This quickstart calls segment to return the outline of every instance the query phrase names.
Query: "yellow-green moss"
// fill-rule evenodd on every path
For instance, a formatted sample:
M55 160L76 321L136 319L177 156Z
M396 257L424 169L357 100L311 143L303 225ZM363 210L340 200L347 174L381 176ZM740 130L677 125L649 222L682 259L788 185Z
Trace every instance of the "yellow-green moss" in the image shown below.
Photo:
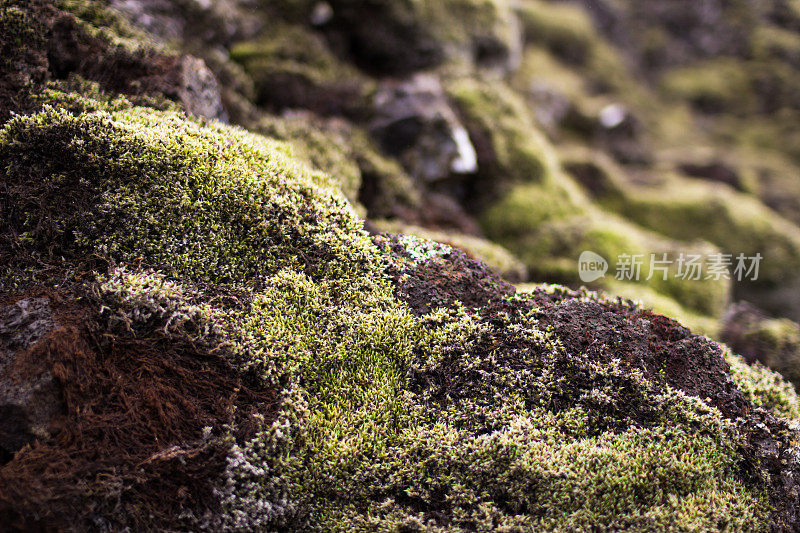
M24 216L16 222L21 241L35 247L59 241L61 254L97 253L122 262L140 258L151 264L168 265L167 271L209 281L239 284L284 267L308 268L320 275L346 275L378 261L358 218L340 192L327 185L331 179L287 157L287 146L223 125L202 125L177 114L138 108L112 112L96 111L76 116L47 107L43 112L10 120L0 134L0 149L5 163L4 178L16 184L15 169L26 168L29 176L38 176L38 190L75 190L74 197L48 197L40 212L31 212L29 184L19 183L20 189L12 189L11 201ZM38 224L47 215L46 224Z
M718 60L707 63L674 69L663 76L661 82L662 89L668 96L685 100L702 110L713 112L729 111L736 113L740 113L752 110L754 104L753 93L746 64L733 60Z
M527 265L534 281L555 280L562 283L579 284L578 258L583 251L592 251L604 257L609 263L609 270L605 277L594 283L594 287L604 287L617 274L618 257L639 255L642 263L638 282L679 301L683 305L701 314L719 316L726 306L730 282L726 280L681 280L676 277L677 264L670 265L666 281L658 270L649 281L652 253L659 261L665 252L674 261L680 252L707 255L717 252L715 248L703 243L677 242L641 228L623 219L598 210L592 206L580 207L568 202L565 195L536 185L524 185L516 188L508 195L492 205L482 217L482 222L490 237L505 245Z
M545 45L557 56L571 63L583 64L587 62L592 52L593 46L598 40L593 23L585 10L575 5L567 4L556 4L538 0L524 0L516 9L522 25L526 41Z
M723 185L687 179L676 178L659 187L647 189L630 184L625 189L624 199L606 202L607 207L652 230L661 232L670 237L681 240L706 239L728 253L736 255L740 253L750 256L760 253L763 259L760 267L759 278L762 282L779 284L796 277L798 273L795 266L800 260L800 229L778 215L750 196L738 193Z
M730 366L730 374L737 386L748 398L755 405L763 407L796 423L800 422L800 400L794 387L789 383L778 373L758 363L748 364L739 356L732 353L729 349L725 348L724 353L726 360Z

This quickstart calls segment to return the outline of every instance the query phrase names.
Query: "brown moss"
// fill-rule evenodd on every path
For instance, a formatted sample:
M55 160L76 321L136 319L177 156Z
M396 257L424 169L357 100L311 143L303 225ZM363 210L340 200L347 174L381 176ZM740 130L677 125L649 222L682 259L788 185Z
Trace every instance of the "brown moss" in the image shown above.
M50 370L60 385L66 410L51 422L56 431L52 438L23 448L0 470L0 513L10 520L4 525L14 530L63 529L67 523L78 529L97 527L182 530L191 527L193 518L220 505L212 490L226 467L226 456L233 441L219 438L227 423L237 428L236 439L245 439L254 428L249 416L258 412L270 420L275 413L275 392L251 388L216 356L203 349L155 334L138 338L122 331L111 333L86 299L77 298L81 295L36 289L23 296L47 294L54 305L54 317L61 326L17 358L11 370L19 377Z

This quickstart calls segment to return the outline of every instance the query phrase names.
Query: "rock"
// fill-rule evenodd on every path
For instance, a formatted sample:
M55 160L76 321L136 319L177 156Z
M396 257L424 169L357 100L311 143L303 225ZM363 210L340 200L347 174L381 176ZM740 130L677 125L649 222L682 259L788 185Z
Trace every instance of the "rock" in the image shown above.
M730 307L723 318L720 336L721 340L730 346L733 351L741 355L749 362L757 361L779 372L796 385L800 385L800 325L788 319L776 319L770 317L760 309L747 302L741 302Z
M220 89L214 74L208 68L203 60L192 56L183 56L177 66L179 79L177 92L181 103L190 114L200 117L219 120L224 122L228 121L228 116L222 104Z
M215 46L228 45L233 41L252 37L260 28L259 18L253 16L250 2L238 0L186 0L175 1L169 0L112 0L110 5L123 14L133 23L164 42L186 41Z
M392 81L385 82L379 89L374 99L375 115L370 130L384 151L399 158L401 162L411 175L424 182L434 182L445 178L452 173L474 173L477 169L477 155L467 132L457 119L448 102L438 78L430 75L417 75L407 81L400 82Z
M0 308L0 459L7 458L20 448L38 438L46 438L50 435L48 427L51 417L62 409L62 404L59 385L48 371L32 377L22 376L13 371L20 355L57 327L47 298L27 298L7 306Z

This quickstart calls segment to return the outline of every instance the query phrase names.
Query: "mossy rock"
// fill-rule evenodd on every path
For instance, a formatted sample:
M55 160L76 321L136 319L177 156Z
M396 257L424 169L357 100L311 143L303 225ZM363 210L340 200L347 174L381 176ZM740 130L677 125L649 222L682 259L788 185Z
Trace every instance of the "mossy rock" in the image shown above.
M287 108L305 108L324 115L346 115L357 116L366 114L371 82L352 66L336 57L328 48L323 37L300 25L291 25L277 21L267 27L257 41L238 43L230 49L230 58L241 65L254 82L256 103L266 108L278 111Z
M363 70L377 74L405 76L413 72L448 64L471 70L476 67L504 71L512 69L518 62L522 39L510 2L506 0L425 0L421 1L399 0L376 2L361 0L333 0L327 4L331 7L328 17L316 24L319 31L326 35L337 55L350 58ZM312 19L314 2L294 2L289 6L272 6L276 11L296 22ZM363 20L370 20L371 24L364 25Z
M746 70L739 62L732 60L727 62L717 62L678 69L667 73L662 79L663 90L670 96L686 100L699 109L706 112L716 113L741 109L752 109L753 104L751 87Z
M482 224L491 238L503 244L520 257L529 268L532 280L553 280L567 284L580 284L578 265L578 258L583 251L592 251L604 257L609 263L608 278L613 278L620 270L619 258L638 256L641 261L641 273L637 281L656 291L675 299L688 308L706 316L720 316L725 308L731 283L726 280L683 280L676 277L676 259L680 253L713 254L718 250L709 244L676 241L650 231L603 211L564 189L534 185L523 185L512 190L507 196L496 202L482 215ZM649 280L653 257L657 261L663 259L664 253L671 262L666 281L661 271L653 270L654 275ZM605 278L601 278L593 286L604 287Z
M798 275L794 266L800 256L800 232L796 226L748 195L738 193L723 185L682 178L671 178L659 187L646 189L632 185L625 188L625 198L604 202L608 209L622 213L631 220L643 226L680 240L706 239L734 257L742 253L746 257L763 256L757 280L744 280L735 287L744 298L756 298L757 303L791 314L798 313L788 300L781 303L778 286L791 287Z
M478 171L470 187L472 199L483 206L489 201L508 191L513 184L547 182L554 179L559 167L556 152L543 134L537 129L524 100L503 84L492 84L471 79L464 78L454 80L447 84L446 89L456 106L478 154Z
M141 108L87 112L77 116L48 107L42 113L13 119L4 127L2 147L5 178L9 193L5 202L12 226L30 251L48 243L49 253L75 257L96 252L116 261L129 261L139 257L152 264L170 264L173 272L216 282L240 283L260 272L274 272L285 266L314 262L308 251L316 247L321 271L340 266L348 270L366 258L361 245L349 240L359 232L360 222L339 191L330 186L330 178L288 158L287 146L223 125L202 126L177 113L164 113ZM22 167L28 176L41 176L36 195L20 178ZM103 177L87 185L80 177L90 170ZM34 201L48 207L38 215L27 214ZM307 250L301 256L290 250L297 246ZM61 155L57 158L41 158L42 153ZM280 253L278 243L284 243L286 253ZM334 259L339 253L343 262ZM63 191L74 191L73 197Z
M524 0L516 9L522 25L526 42L544 45L555 55L565 62L580 65L586 64L589 60L598 37L593 23L586 11L576 5L552 3L539 0Z

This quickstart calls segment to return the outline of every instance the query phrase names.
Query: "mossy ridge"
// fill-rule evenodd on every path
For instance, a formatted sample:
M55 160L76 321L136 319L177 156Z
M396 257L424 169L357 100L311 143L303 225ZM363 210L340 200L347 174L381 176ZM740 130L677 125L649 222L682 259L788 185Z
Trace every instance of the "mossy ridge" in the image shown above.
M288 158L285 145L217 124L202 125L179 114L136 108L110 113L99 111L76 116L47 107L43 112L11 120L0 135L7 179L12 188L8 206L22 218L14 220L22 242L35 246L47 242L60 242L62 254L99 253L121 262L141 257L151 264L166 264L172 273L225 283L240 283L259 273L275 272L282 267L304 265L322 275L353 277L361 266L376 269L377 259L351 207L338 191L327 186L329 179ZM46 205L59 215L37 229L39 213L27 211L30 205L24 195L26 183L18 181L20 168L28 168L27 176L39 175L45 184ZM75 170L101 178L93 182L80 181ZM73 198L64 198L64 190L75 190ZM57 152L60 159L42 159Z
M497 202L482 215L482 222L489 236L504 245L519 257L529 268L533 280L550 279L569 284L579 284L578 258L583 250L589 250L602 255L609 263L608 278L616 276L619 257L637 255L642 262L638 282L647 287L675 299L687 308L708 316L720 315L724 309L730 282L726 280L681 280L676 277L676 264L670 265L666 281L658 270L649 281L652 253L658 261L665 253L674 260L678 252L697 253L704 256L717 253L717 248L702 242L678 242L640 227L611 213L604 212L589 204L582 209L564 200L559 203L555 194L545 192L537 185L525 185L513 189L510 194ZM594 286L602 287L608 285L602 278Z
M760 252L765 259L760 272L761 278L774 283L797 276L790 265L795 265L800 253L800 230L793 224L769 209L750 196L738 193L723 185L706 183L696 180L674 177L661 187L648 190L631 185L627 187L623 198L604 202L608 209L624 213L631 220L677 239L688 240L702 236L728 253L754 255Z
M733 528L766 530L765 494L739 475L734 427L701 401L670 389L658 393L650 382L625 369L600 365L582 357L572 361L573 373L589 379L583 386L570 377L553 375L551 364L564 356L554 336L536 327L534 315L520 321L495 315L490 324L462 310L441 310L424 317L412 367L415 423L401 433L398 443L356 475L358 491L322 514L331 514L321 529L395 529L455 531L507 528L568 530L586 527L650 529L654 523L662 527L713 529L723 522ZM664 417L654 427L642 428L632 421L637 409L653 409ZM582 398L575 408L551 412L547 407L561 394ZM516 350L480 351L480 344L499 342L520 347ZM611 413L597 407L616 404L623 401L627 407ZM373 501L367 514L353 512L363 500ZM446 384L435 376L453 376L453 382ZM656 487L647 476L658 470ZM601 428L622 427L621 432ZM619 475L607 475L610 468Z
M292 24L273 19L258 40L238 43L230 48L230 59L240 65L253 81L255 94L255 102L268 109L277 110L296 108L309 109L323 115L335 115L356 116L368 108L367 100L374 86L374 81L350 64L335 56L326 44L322 36L299 24Z

